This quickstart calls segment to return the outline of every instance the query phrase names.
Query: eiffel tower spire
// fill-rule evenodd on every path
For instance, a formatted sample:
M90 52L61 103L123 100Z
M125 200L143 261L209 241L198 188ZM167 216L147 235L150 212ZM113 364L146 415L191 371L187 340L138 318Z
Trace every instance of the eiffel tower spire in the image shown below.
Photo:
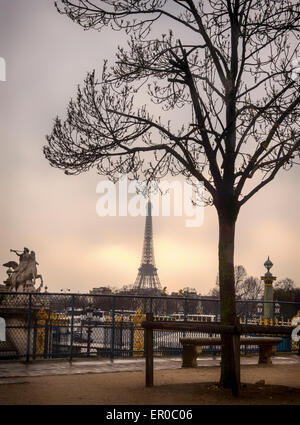
M138 274L133 287L134 290L138 291L142 289L156 289L161 290L161 286L155 265L153 245L153 238L152 215L151 216L152 205L150 199L147 204L147 212L145 226L144 240L142 257L141 264L138 270Z

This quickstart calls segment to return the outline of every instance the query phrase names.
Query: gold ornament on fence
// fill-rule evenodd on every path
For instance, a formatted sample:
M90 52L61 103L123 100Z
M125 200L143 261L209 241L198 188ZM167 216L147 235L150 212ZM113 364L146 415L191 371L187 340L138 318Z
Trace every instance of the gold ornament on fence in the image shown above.
M36 313L37 324L36 339L36 349L35 351L38 356L35 358L40 359L41 359L44 352L45 342L45 326L47 321L49 317L44 307L40 307L42 308Z
M136 356L143 356L144 352L144 330L141 326L142 322L146 320L146 315L141 313L142 312L141 308L138 308L138 309L133 317L134 326L133 347L133 355Z

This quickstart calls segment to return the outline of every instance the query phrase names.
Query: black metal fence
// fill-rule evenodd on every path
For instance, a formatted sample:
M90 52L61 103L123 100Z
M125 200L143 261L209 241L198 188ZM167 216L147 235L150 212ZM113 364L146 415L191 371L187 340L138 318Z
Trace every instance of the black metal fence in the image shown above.
M214 321L220 321L220 307L218 299L205 297L190 297L115 295L1 292L0 297L0 316L5 320L5 341L0 341L0 359L20 359L31 360L47 358L68 358L92 356L109 357L139 357L144 355L144 331L141 326L145 312L153 312L155 320ZM264 301L260 300L237 300L237 310L241 323L249 323L291 326L291 320L300 309L300 303L276 302L272 303L273 315L267 322L262 319ZM179 340L181 336L202 336L198 333L190 332L183 333L172 331L154 331L154 353L158 356L180 355L182 351ZM298 345L292 341L290 337L285 337L276 351L290 351L298 349ZM203 353L219 354L220 347L203 347ZM246 354L257 351L258 347L242 347L242 352Z

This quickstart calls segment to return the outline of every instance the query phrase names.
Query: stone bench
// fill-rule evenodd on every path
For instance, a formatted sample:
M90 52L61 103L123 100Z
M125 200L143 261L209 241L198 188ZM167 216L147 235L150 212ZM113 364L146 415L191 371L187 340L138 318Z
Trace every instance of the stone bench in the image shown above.
M182 367L197 367L197 356L201 351L201 347L206 346L221 346L221 337L204 337L194 338L184 337L179 339L183 347L183 356ZM277 344L279 344L283 339L279 337L240 337L240 345L259 345L259 364L272 364L271 356L275 352Z

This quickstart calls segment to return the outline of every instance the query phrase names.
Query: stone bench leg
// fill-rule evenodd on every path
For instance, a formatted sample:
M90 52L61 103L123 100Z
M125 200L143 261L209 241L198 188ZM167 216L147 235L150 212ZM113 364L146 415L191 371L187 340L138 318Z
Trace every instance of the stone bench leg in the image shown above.
M263 344L259 346L259 364L272 364L272 360L271 358L274 350L272 345L266 344L267 345Z
M198 351L197 346L191 345L183 345L183 350L182 367L197 367L197 359Z

